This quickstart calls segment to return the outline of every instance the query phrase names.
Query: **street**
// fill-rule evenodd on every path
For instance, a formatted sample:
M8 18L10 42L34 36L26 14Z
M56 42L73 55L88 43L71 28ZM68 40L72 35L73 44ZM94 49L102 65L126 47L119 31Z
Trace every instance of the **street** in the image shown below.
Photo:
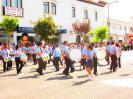
M109 67L110 66L105 66L106 62L104 61L99 61L99 64L104 64L99 66L98 67L98 74L100 75L94 77L93 81L89 81L87 76L87 72L84 70L80 71L79 64L77 63L75 64L76 70L75 72L70 74L70 76L65 76L62 74L63 68L62 66L59 72L55 72L55 67L50 65L49 64L44 72L44 75L40 76L38 74L36 71L37 65L32 65L33 63L31 62L27 63L27 67L26 65L22 70L23 75L22 73L19 77L16 73L16 71L15 64L12 70L5 73L2 73L2 65L0 62L0 99L133 99L133 51L125 51L127 52L122 52L122 59L121 57L122 68L118 68L116 72L110 72Z

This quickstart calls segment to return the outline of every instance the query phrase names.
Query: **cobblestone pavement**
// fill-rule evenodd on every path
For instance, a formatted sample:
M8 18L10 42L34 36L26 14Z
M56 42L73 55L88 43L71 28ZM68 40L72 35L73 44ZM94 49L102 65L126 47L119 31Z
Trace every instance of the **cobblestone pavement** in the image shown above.
M32 62L29 62L22 70L23 74L19 75L20 76L16 75L16 71L14 66L13 70L12 70L5 73L2 73L2 65L0 62L0 99L133 99L133 51L123 52L122 57L122 68L118 68L116 72L111 73L108 66L103 65L106 64L105 61L99 61L100 65L98 68L98 72L99 74L98 76L94 76L94 80L93 81L89 81L87 76L87 72L85 70L81 71L79 69L79 64L75 64L76 70L76 71L69 76L65 77L66 76L62 75L63 68L62 66L59 72L55 72L55 70L54 66L52 66L48 65L46 70L44 71L44 75L42 76L38 76L38 74L34 71L36 71L37 65L32 65Z

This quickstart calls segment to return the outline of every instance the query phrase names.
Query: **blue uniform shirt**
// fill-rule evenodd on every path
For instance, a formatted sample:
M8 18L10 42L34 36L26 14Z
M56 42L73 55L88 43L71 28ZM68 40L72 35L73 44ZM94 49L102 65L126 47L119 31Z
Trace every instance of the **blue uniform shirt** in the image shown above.
M53 52L53 56L56 57L61 57L61 50L59 48L55 48Z
M93 59L94 53L94 51L92 50L88 50L87 52L87 56L88 55L90 59Z

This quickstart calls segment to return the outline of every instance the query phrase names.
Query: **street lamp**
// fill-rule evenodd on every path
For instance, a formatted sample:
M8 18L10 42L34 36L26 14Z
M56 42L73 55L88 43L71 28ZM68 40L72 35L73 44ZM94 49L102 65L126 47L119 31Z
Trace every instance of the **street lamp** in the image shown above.
M107 3L108 9L108 17L107 22L109 35L110 35L110 19L109 21L110 17L110 12L109 14L110 9L110 5L118 2L118 0L115 1Z

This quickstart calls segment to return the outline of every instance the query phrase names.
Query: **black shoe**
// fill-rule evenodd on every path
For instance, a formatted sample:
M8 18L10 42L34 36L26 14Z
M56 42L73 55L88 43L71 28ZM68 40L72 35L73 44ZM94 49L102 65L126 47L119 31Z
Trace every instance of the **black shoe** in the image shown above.
M98 76L97 72L96 74L93 75Z
M63 72L64 75L67 76L69 75L69 73L65 73Z
M39 75L43 75L43 73L39 73Z
M70 72L71 73L75 71L75 68L72 68Z
M113 70L113 72L116 72L116 70Z
M56 72L60 71L58 70L54 71Z

